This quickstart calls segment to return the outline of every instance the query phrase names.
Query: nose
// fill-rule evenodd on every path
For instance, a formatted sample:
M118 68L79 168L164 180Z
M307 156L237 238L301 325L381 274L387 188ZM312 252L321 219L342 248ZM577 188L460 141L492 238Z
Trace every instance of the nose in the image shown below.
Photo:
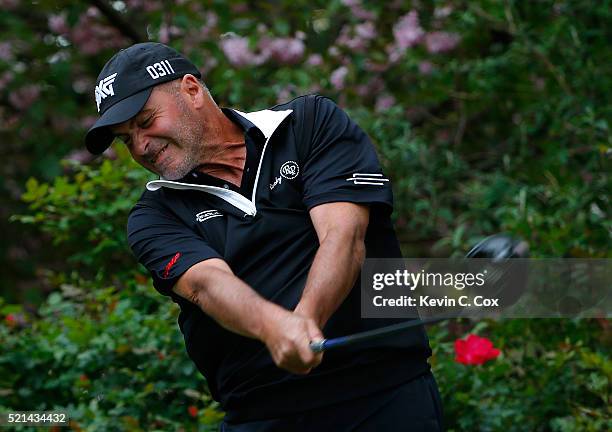
M145 134L143 130L137 128L133 133L132 140L133 150L138 156L142 158L146 157L150 147L150 141L149 137Z

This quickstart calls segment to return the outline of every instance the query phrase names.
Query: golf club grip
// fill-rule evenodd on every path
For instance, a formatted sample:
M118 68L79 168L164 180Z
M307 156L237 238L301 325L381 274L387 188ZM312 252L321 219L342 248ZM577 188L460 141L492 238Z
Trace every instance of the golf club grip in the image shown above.
M381 328L355 334L348 336L340 337L332 339L325 339L318 341L314 341L310 343L310 347L313 352L318 352L328 351L337 347L342 347L356 343L362 342L377 338L383 335L386 336L413 327L420 325L435 323L448 319L448 317L438 317L436 318L430 318L422 320L416 319Z

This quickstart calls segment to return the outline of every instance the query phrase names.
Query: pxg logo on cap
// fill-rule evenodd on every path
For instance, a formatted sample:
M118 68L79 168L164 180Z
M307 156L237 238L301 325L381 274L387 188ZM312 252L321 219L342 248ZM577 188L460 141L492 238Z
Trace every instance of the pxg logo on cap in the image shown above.
M100 105L103 99L104 99L108 96L114 96L114 91L112 85L118 73L114 73L107 77L102 79L96 87L94 92L95 94L96 103L98 112L100 112Z
M114 137L108 126L124 122L136 115L143 107L151 94L153 87L159 84L180 78L186 74L191 74L198 78L202 77L199 70L181 54L174 49L160 43L147 42L134 45L115 54L105 65L98 77L94 92L96 104L100 117L88 132L86 136L86 147L91 153L98 154L103 152L111 143Z

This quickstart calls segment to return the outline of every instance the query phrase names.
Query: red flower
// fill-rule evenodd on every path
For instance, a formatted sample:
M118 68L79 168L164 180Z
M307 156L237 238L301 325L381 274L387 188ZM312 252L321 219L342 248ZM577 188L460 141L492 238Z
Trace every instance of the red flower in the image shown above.
M5 322L6 320L7 324L11 326L15 325L17 320L13 314L8 314L5 318Z
M198 408L195 406L194 405L190 405L188 408L188 412L190 416L194 417L194 418L198 416Z
M83 374L79 376L79 380L83 383L87 383L89 380L88 376L85 374Z
M470 334L466 340L458 339L455 342L455 361L464 364L474 365L477 364L482 364L489 360L494 359L499 356L500 350L493 347L493 343L489 339Z

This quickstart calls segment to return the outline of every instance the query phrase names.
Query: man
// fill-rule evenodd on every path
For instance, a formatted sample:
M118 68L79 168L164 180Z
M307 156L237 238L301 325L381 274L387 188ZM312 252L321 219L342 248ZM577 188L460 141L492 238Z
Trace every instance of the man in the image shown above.
M95 94L100 118L86 136L87 149L96 154L105 150L116 137L125 143L135 161L161 177L151 182L129 215L128 241L137 258L151 273L156 289L180 305L179 323L189 355L208 382L211 393L227 412L222 431L300 431L441 430L441 409L437 388L427 361L431 351L423 328L324 355L311 352L310 341L354 333L394 323L387 320L360 319L359 269L365 257L401 257L390 219L392 196L389 181L383 175L373 147L365 133L329 99L318 96L301 97L270 109L249 113L218 107L201 81L198 69L175 50L158 43L143 43L118 52L105 66L99 76Z

